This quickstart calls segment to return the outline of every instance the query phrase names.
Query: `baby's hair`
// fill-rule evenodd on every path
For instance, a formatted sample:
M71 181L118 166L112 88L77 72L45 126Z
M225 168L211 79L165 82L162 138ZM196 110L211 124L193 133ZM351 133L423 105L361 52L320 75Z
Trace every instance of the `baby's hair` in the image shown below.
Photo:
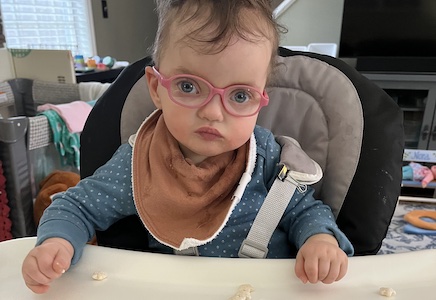
M195 48L196 51L207 54L215 54L224 50L232 41L235 36L251 42L256 42L262 39L267 39L272 43L273 49L270 66L274 66L278 47L280 32L285 29L277 24L272 14L271 0L155 0L159 23L152 55L155 64L158 65L167 44L170 34L174 34L171 29L172 24L175 23L179 26L189 26L189 34L183 37L179 37L178 41Z

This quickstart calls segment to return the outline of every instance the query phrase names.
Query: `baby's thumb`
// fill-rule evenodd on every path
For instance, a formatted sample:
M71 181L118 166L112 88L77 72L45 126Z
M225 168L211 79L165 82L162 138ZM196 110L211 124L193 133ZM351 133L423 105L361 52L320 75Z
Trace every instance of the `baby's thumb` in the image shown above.
M59 274L63 274L64 273L69 269L71 261L71 256L69 252L64 249L60 249L53 261L53 266L52 266L54 271Z

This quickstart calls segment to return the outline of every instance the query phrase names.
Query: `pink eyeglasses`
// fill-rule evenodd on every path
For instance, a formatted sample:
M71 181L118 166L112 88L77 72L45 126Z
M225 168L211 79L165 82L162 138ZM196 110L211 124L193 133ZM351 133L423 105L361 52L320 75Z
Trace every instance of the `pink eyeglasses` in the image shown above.
M217 94L221 96L221 101L226 111L231 115L238 117L246 117L254 115L264 106L268 105L269 98L265 91L262 93L258 90L250 86L244 85L233 85L223 89L214 87L211 83L200 77L187 74L180 74L167 78L160 74L154 66L153 69L163 87L167 89L170 99L177 104L189 108L199 108L207 104Z

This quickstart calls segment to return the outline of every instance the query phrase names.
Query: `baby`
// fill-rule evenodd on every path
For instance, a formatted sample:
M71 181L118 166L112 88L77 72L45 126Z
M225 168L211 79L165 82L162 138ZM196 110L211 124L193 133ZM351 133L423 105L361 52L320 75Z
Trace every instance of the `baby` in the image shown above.
M62 275L70 266L79 260L86 242L94 236L95 230L104 230L117 221L129 215L137 214L148 231L150 252L171 253L193 249L201 256L236 257L280 169L281 147L271 132L256 125L258 113L269 101L265 88L275 65L279 36L279 27L273 18L270 0L163 0L157 2L159 25L153 53L154 66L146 67L145 74L151 97L157 110L148 117L128 143L121 145L113 157L90 177L82 179L78 185L54 197L53 202L45 211L40 222L36 247L30 251L23 263L22 272L26 285L36 293L46 293L51 282ZM330 208L312 197L313 190L296 182L297 187L269 242L266 258L289 258L295 245L298 249L295 272L302 282L318 282L331 283L340 279L346 274L348 257L353 254L353 246L336 225Z

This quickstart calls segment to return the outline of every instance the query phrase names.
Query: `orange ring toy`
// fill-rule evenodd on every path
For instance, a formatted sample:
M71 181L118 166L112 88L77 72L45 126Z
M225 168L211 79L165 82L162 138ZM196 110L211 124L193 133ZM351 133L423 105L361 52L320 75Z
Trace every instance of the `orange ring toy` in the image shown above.
M436 222L431 222L423 220L424 217L430 218L436 221L436 211L422 210L415 210L408 213L404 216L404 220L417 227L424 229L432 230L436 230Z

